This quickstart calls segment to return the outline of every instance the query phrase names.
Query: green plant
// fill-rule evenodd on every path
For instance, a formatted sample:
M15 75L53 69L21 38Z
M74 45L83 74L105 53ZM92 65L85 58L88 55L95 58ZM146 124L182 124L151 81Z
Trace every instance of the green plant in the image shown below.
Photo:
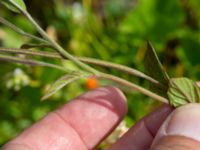
M22 45L22 47L18 49L2 48L1 47L0 52L7 53L23 54L33 56L39 56L53 58L63 59L67 59L71 61L77 65L81 69L75 70L70 70L58 65L48 63L32 59L23 59L18 57L5 54L0 54L0 59L5 61L9 61L27 64L51 67L65 72L66 74L56 81L52 86L47 93L42 99L46 99L66 85L77 80L82 78L86 78L91 76L99 79L103 79L110 80L122 86L124 86L140 92L148 96L165 103L169 103L175 107L180 106L187 103L200 101L200 89L195 82L187 78L170 78L164 70L157 56L155 51L150 43L147 44L147 48L145 58L145 64L148 75L145 74L137 70L121 65L94 59L95 58L77 57L70 54L62 48L59 44L49 37L46 33L37 23L27 11L23 0L1 0L0 2L14 12L22 14L35 28L41 36L40 37L27 33L2 17L0 17L0 22L9 27L18 33L31 39L35 42ZM131 82L116 76L102 72L101 72L87 64L93 64L116 69L130 74L139 77L143 78L150 82L151 88L148 90L142 87ZM28 49L33 47L48 47L55 50L56 53L45 52L41 51L35 51Z

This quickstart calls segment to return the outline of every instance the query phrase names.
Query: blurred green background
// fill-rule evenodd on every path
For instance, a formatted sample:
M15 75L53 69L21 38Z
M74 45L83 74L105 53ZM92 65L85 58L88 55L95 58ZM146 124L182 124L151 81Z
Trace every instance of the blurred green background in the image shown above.
M132 67L144 72L144 59L146 40L150 40L153 44L163 64L171 77L187 76L195 80L200 80L200 0L169 0L165 1L157 0L78 0L25 0L28 10L33 16L48 33L48 34L54 38L69 52L77 56L87 56L122 64ZM61 72L53 69L37 67L32 67L24 65L0 62L0 124L0 146L39 119L50 111L65 103L76 96L86 91L85 81L74 83L68 86L63 90L51 97L49 101L40 102L40 99L49 85L61 75ZM139 93L127 91L126 95L128 99L129 112L125 120L127 126L130 126L137 120L160 105L159 103ZM29 40L12 31L4 26L0 25L0 47L18 47ZM0 15L10 20L16 25L31 33L37 34L34 28L21 16L10 12L2 6L0 6ZM116 75L146 87L148 87L147 83L143 80L118 72L114 70L96 67L102 71ZM50 60L50 62L59 63L58 61ZM74 64L66 64L73 66Z

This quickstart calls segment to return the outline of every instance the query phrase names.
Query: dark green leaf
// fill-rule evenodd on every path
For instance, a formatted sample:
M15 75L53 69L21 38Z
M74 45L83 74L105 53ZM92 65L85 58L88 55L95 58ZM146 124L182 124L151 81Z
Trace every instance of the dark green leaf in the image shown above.
M181 77L183 78L174 78L170 80L169 85L168 95L170 102L170 103L172 106L176 107L189 103L195 103L200 102L200 89L195 82L187 78Z
M72 83L72 82L77 80L83 77L83 76L77 73L78 72L73 73L75 72L68 74L63 76L53 83L52 85L47 92L42 98L42 100L46 100L47 99L54 94L67 85L67 84Z
M159 86L155 84L151 83L150 84L150 88L152 91L165 97L167 97L167 93L169 78L160 61L154 49L151 44L151 43L148 42L147 47L147 49L144 60L145 62L145 69L148 75L157 80L161 85Z
M14 6L12 5L14 4L18 5L21 9L26 11L26 6L23 0L1 0L0 3L1 3L7 7L9 9L14 12L20 13L20 11Z

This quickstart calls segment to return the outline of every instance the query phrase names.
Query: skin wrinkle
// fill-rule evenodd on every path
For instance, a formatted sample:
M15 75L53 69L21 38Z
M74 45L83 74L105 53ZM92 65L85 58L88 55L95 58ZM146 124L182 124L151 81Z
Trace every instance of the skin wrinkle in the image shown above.
M155 136L149 127L146 121L147 120L142 120L143 124L144 124L144 128L146 128L146 129L152 137L152 141Z
M165 105L159 109L161 111L158 113L153 112L152 114L148 115L142 119L145 121L145 122L148 128L152 134L154 138L156 136L158 129L159 131L160 126L157 126L157 125L161 125L162 123L170 113L170 111L171 113L173 109L167 105L165 107ZM157 121L155 122L159 121L160 123L158 123L157 122L156 128L157 128L155 131L155 124L153 127L151 122L153 121L153 122ZM165 115L161 118L160 117L160 113L161 114ZM157 119L159 118L161 119L159 120Z
M180 107L180 108L176 110L171 118L171 121L169 122L177 122L174 120L179 120L182 124L181 130L178 126L176 130L174 130L174 126L177 124L169 123L167 127L167 131L166 131L168 135L179 135L186 136L191 138L198 139L200 142L200 135L198 133L200 132L199 125L200 122L198 118L199 118L200 114L199 110L200 106L199 104L189 104L186 106ZM179 114L183 114L184 110L186 112L188 112L188 116L190 121L187 124L186 121L185 116ZM188 127L192 127L193 131L193 133L191 129L189 133L188 131ZM193 122L195 123L190 123ZM191 112L193 113L190 113ZM197 132L194 132L195 131Z
M4 146L7 147L5 146L10 145L8 147L11 145L15 145L15 144L19 146L25 146L25 147L30 149L27 150L38 150L40 149L36 146L38 145L34 145L34 148L29 146L26 142L26 144L19 143L14 141L15 142L12 141L8 143ZM4 150L4 149L3 148L3 150ZM6 150L6 149L5 148L5 150Z
M144 122L145 121L143 121L139 122L136 126L137 128L138 129L134 130L133 135L135 134L136 135L132 137L134 138L136 143L138 143L135 145L139 146L137 148L142 147L142 148L147 147L149 147L151 143L152 140L153 142L153 136L152 135L147 128ZM143 144L142 145L140 139L139 142L136 138L136 136L140 134L140 132L141 134L143 130L143 134L145 131L145 136L148 137L149 140L150 141ZM133 149L134 150L135 148Z
M149 145L148 148L150 146L154 138L153 134L152 133L148 127L147 126L144 120L141 122L141 125L144 131L145 130L148 132L145 134L149 135L149 137L151 140L152 141L146 144Z
M36 149L32 149L30 146L27 145L27 144L20 144L16 142L9 143L5 145L4 147L2 148L2 150L7 150L9 148L10 149L10 146L12 148L12 147L18 147L19 146L20 147L26 148L22 150L36 150ZM9 144L9 145L8 144ZM7 146L8 145L8 146Z
M200 146L200 142L184 136L169 136L165 137L162 137L157 144L158 145L153 146L151 150L199 150Z
M89 149L87 145L81 136L72 125L63 118L62 115L59 114L59 112L55 111L53 112L51 112L57 115L64 123L68 125L76 132L80 139L83 143L87 149Z
M166 131L168 124L169 121L170 123L170 117L171 119L170 115L171 117L174 113L173 111L167 118L165 121L165 122L158 131L159 132L161 132L162 129L162 134L158 135L160 136L157 135L154 140L151 147L152 147L157 144L157 143L162 136L164 137L167 136L167 132Z

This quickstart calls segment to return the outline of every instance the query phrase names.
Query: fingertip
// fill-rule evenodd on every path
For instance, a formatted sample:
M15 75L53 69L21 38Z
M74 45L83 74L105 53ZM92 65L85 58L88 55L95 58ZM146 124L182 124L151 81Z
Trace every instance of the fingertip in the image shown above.
M107 87L103 87L92 90L78 97L74 100L64 106L60 109L56 111L62 118L72 126L73 126L75 130L79 133L80 136L86 144L89 149L91 149L92 148L108 135L108 134L114 130L114 129L120 122L127 112L127 106L126 99L123 93L118 89L114 87L109 86ZM74 116L70 115L72 114L76 114Z
M85 100L88 101L88 100L92 102L98 102L102 100L104 100L104 106L115 111L119 116L123 118L127 113L128 109L126 96L124 94L121 90L115 87L111 86L104 86L106 87L101 87L90 91L76 98L77 99ZM105 102L107 101L108 103Z
M200 104L187 104L187 105L180 107L174 110L165 121L158 132L154 141L152 145L156 145L159 140L164 137L169 136L182 136L193 139L194 140L200 141L200 119Z
M109 91L110 91L110 95L111 97L110 99L115 106L116 112L122 117L124 117L127 113L128 109L126 96L124 94L120 89L115 87L109 86L108 87L104 87Z

